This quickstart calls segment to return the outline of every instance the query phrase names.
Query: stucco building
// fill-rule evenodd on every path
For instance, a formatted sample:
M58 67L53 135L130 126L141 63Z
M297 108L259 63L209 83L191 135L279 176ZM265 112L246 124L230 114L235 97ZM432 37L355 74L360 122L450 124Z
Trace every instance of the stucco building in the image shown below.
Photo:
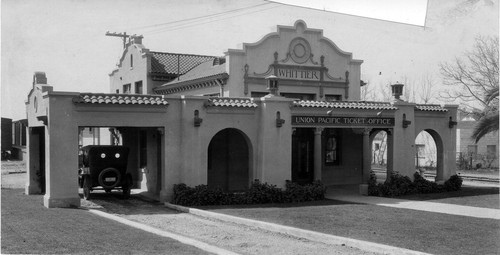
M142 37L133 37L126 46L117 68L110 74L111 86L110 94L59 92L47 83L43 73L35 73L32 91L26 101L29 127L28 146L29 151L27 194L40 193L42 181L36 179L37 171L44 171L46 178L44 204L48 207L62 207L80 204L77 179L79 131L86 127L108 127L120 133L121 143L130 148L128 171L133 174L134 187L144 189L156 195L163 201L171 199L173 184L219 186L228 191L239 191L247 189L254 178L283 188L287 180L303 184L320 179L325 185L348 184L359 184L361 193L366 193L371 163L371 143L376 134L382 130L387 132L387 172L396 171L411 177L414 172L415 138L418 133L425 130L434 138L437 149L437 181L444 181L455 173L456 129L456 105L419 105L400 100L402 84L393 85L395 99L391 102L373 102L359 101L362 82L360 78L361 61L340 49L318 29L308 28L304 21L299 20L291 26L278 26L276 32L267 35L255 43L245 43L241 49L229 49L222 57L151 52L142 45ZM177 58L177 68L168 68L167 61L161 62L158 56ZM186 59L199 63L185 68L181 62Z
M498 154L499 136L498 132L494 132L487 134L477 142L471 138L475 125L477 125L477 120L470 117L464 117L458 122L457 133L457 159L460 167L464 169L491 168L499 168Z

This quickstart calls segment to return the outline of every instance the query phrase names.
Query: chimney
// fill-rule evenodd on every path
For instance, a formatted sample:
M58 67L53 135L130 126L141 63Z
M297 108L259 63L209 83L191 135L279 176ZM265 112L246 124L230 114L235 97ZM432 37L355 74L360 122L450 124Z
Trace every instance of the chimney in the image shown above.
M43 84L45 85L47 84L47 80L46 75L44 72L35 72L33 76L33 85L39 84Z
M134 35L131 36L132 42L134 44L142 44L142 41L143 37L144 36L140 35L139 36L134 34Z

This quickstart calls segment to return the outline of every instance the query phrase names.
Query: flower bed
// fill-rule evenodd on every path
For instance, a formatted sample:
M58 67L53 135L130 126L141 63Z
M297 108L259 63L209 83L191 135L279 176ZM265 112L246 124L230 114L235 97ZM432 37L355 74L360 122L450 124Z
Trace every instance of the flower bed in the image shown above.
M372 171L369 181L368 194L372 196L377 196L392 197L412 194L435 193L460 190L462 183L462 179L457 175L453 175L443 184L439 184L427 180L418 173L415 173L413 182L408 176L402 176L397 172L393 172L388 180L382 184L381 183L377 184L376 176Z
M172 203L185 206L225 205L244 204L286 203L323 200L326 192L326 187L320 181L316 181L311 184L300 185L287 180L285 190L270 184L262 183L258 180L254 180L248 190L244 192L236 193L225 192L219 188L213 188L206 185L200 185L193 187L189 187L185 184L178 184L174 185L174 193Z

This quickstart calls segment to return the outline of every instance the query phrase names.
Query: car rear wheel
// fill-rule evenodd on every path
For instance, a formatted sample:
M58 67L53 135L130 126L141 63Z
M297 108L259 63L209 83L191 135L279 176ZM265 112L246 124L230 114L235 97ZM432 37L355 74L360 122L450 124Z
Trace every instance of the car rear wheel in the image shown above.
M130 174L127 174L126 177L125 183L122 188L123 190L123 198L126 199L130 198L131 189L132 185L132 178Z
M89 200L90 199L91 189L90 176L87 175L83 177L83 195L85 200Z

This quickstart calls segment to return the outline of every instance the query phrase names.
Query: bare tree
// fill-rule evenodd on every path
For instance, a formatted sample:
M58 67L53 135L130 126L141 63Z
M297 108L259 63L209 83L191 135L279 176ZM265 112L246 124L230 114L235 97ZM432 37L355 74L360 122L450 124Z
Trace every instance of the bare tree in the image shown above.
M489 91L498 87L499 82L498 77L499 73L498 66L498 37L486 37L476 36L474 47L472 51L468 51L461 57L457 57L452 63L440 63L440 70L444 80L444 84L449 86L450 89L446 90L443 96L448 99L455 100L465 105L469 109L473 111L482 111L484 107L489 106L485 98Z
M479 121L474 130L473 137L477 142L486 134L498 130L499 125L498 106L499 70L498 64L499 58L499 41L498 37L489 37L477 36L472 51L467 51L462 58L457 57L454 62L440 64L441 73L444 79L444 83L452 88L446 91L445 97L452 100L456 100L460 103L465 106L465 111L473 114Z
M363 86L361 88L360 95L360 99L363 101L374 101L375 97L375 90L372 84L368 82Z
M434 94L435 82L432 75L428 74L425 74L421 79L421 85L418 91L419 98L422 103L427 104L431 102L434 98L435 92Z

